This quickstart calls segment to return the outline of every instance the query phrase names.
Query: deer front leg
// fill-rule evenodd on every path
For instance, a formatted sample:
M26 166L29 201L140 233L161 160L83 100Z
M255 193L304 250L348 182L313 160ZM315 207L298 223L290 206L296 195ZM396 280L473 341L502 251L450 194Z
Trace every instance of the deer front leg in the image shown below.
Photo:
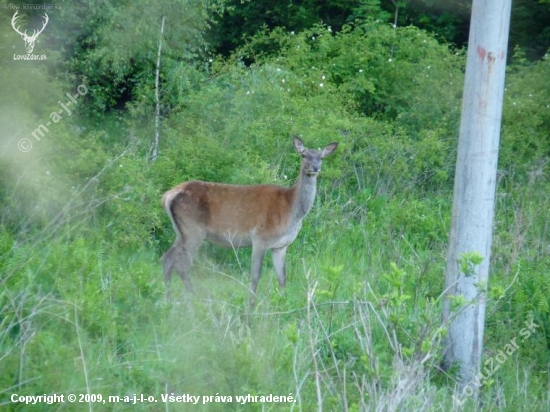
M282 290L285 286L286 282L286 271L285 258L288 245L283 247L275 249L272 249L272 259L275 272L278 279L279 285Z
M252 249L251 275L251 279L250 294L249 303L250 307L254 307L255 303L256 292L259 280L261 275L261 271L264 257L267 249L262 245L257 244L253 244Z

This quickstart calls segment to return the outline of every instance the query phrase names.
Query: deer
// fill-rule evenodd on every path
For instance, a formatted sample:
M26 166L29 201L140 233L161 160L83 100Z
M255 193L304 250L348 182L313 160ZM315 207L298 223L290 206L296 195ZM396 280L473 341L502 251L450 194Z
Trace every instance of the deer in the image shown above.
M49 20L48 14L44 13L45 20L41 29L37 31L38 30L33 30L33 34L31 36L27 35L26 30L23 32L19 31L19 26L15 27L16 21L18 17L18 11L16 11L12 18L11 24L13 28L17 33L21 35L22 38L25 42L25 46L28 54L32 53L35 45L35 42L40 33L44 30Z
M299 137L294 135L293 140L294 149L301 155L301 163L299 175L294 185L290 188L270 184L248 185L237 185L199 181L190 181L184 182L167 191L162 198L162 204L171 221L176 237L174 242L161 258L163 269L167 301L171 299L170 286L173 271L177 271L183 282L186 290L193 293L193 289L189 274L193 261L201 243L205 240L222 247L237 248L252 247L251 278L249 292L249 306L254 308L257 288L260 278L263 261L267 251L271 249L273 266L281 290L285 289L286 281L285 259L288 246L296 239L301 228L303 220L312 208L316 195L317 177L321 170L322 159L334 152L338 146L337 142L331 143L321 150L307 149Z

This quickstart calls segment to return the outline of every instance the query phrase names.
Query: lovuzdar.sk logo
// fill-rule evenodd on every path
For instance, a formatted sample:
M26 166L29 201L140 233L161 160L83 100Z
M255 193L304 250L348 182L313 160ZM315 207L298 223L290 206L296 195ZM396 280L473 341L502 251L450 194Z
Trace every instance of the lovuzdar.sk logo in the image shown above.
M21 16L18 16L18 11L16 11L12 18L11 23L14 30L21 36L25 43L25 47L27 52L27 56L21 55L14 55L14 60L44 60L46 55L34 55L32 54L36 41L38 37L43 31L48 23L49 19L48 15L45 12L43 17L44 19L43 24L41 29L37 30L33 30L32 35L28 35L26 30L23 32L20 31L19 26L16 20Z

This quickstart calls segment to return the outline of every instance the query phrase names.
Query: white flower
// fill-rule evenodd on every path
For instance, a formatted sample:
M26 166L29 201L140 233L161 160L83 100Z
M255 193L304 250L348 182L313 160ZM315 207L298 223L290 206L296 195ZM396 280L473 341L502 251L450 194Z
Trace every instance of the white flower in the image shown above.
M323 87L324 85L325 84L321 83L320 82L319 87Z

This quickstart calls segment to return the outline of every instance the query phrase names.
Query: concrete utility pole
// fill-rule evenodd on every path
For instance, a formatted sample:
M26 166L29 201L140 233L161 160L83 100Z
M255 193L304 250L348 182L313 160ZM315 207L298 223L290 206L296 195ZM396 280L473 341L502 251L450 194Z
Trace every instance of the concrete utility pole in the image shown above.
M488 276L491 251L497 168L508 38L511 7L511 0L473 0L469 38L455 181L450 239L446 268L446 295L461 296L471 304L452 311L450 298L445 298L443 313L444 321L450 320L444 358L445 368L459 363L461 376L459 386L467 397L477 392L478 382L484 383L483 376L479 376L482 356L485 312L485 291L488 286ZM482 263L476 262L475 256L482 256Z

